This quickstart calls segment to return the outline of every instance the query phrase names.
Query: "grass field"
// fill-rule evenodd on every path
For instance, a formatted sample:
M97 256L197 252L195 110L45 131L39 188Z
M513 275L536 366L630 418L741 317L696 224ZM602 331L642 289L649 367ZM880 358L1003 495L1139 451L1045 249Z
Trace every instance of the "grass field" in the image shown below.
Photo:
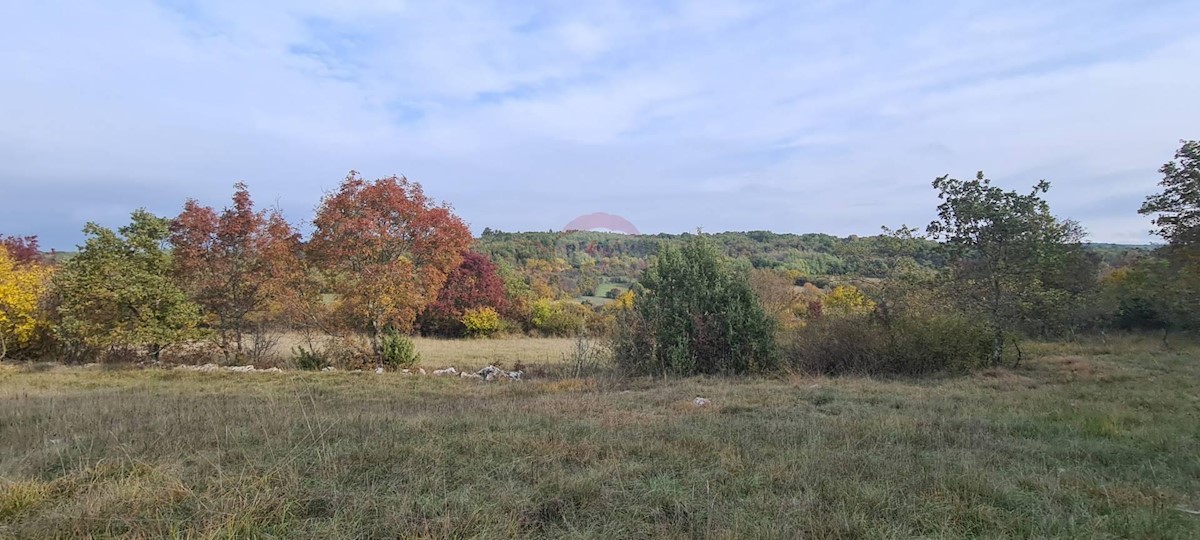
M1037 345L1026 367L937 380L787 377L775 379L574 379L497 383L366 373L203 373L163 370L0 366L0 538L119 536L145 537L460 538L550 537L603 538L1029 538L1200 538L1200 492L1200 362L1195 349L1164 351L1153 345L1124 342L1109 346ZM698 394L713 400L707 409L690 404ZM466 357L469 352L447 348L447 357Z

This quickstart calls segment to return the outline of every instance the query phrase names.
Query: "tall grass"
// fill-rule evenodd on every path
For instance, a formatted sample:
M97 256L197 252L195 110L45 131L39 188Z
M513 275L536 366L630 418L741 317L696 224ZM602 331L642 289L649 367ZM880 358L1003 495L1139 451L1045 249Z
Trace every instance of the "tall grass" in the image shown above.
M1200 536L1200 519L1178 509L1200 509L1199 367L1195 349L1171 350L1125 344L1109 349L1058 345L1037 347L1022 369L992 369L964 377L930 380L806 377L787 379L554 379L509 384L388 374L315 373L251 374L52 367L42 371L0 366L0 538L116 536L143 538L197 537L424 538L506 537L929 538L1192 538ZM712 400L712 407L697 408L690 403L697 394Z

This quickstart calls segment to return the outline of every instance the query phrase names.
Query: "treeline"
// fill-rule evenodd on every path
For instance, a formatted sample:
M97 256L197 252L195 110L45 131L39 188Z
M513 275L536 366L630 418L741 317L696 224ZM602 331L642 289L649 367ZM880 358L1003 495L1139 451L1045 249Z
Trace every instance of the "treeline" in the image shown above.
M76 361L119 359L244 362L289 362L303 367L384 365L399 368L419 361L408 336L416 332L443 337L484 337L503 332L571 336L605 325L628 296L607 307L585 305L546 286L556 267L534 264L543 274L505 272L486 256L472 250L473 240L466 225L448 206L428 199L420 185L398 176L369 181L352 171L336 190L323 198L312 219L313 233L305 240L277 209L256 209L247 185L236 184L230 205L219 210L188 199L176 217L156 216L142 209L133 212L127 225L114 230L90 222L83 229L87 240L69 258L40 253L36 237L4 237L0 252L0 357L52 358ZM282 352L277 344L284 332L302 336L300 343Z
M428 199L420 185L398 176L369 181L353 172L319 204L307 239L275 209L256 209L246 185L237 183L230 205L218 210L190 199L173 218L135 210L128 225L114 230L88 223L85 242L71 258L47 257L38 250L36 237L0 237L0 357L45 358L84 361L107 358L255 361L274 356L307 368L332 364L406 366L418 361L408 336L483 337L507 333L567 336L584 334L606 336L617 363L634 372L755 372L791 365L824 372L928 372L1020 361L1020 339L1125 330L1187 331L1196 328L1200 172L1198 143L1187 141L1162 169L1162 192L1148 198L1141 212L1152 217L1167 245L1157 250L1085 245L1080 225L1054 216L1043 198L1050 185L1042 181L1024 194L995 187L982 173L970 181L941 177L932 183L940 198L935 220L921 230L905 227L870 238L780 234L766 232L633 236L599 233L506 233L488 229L476 240L449 206ZM276 344L284 331L304 337L282 352ZM607 298L592 297L608 284Z
M618 365L631 372L650 374L741 373L769 372L786 366L821 373L935 373L1020 363L1022 338L1067 336L1081 332L1101 334L1114 329L1162 331L1165 341L1172 330L1195 330L1200 322L1200 143L1188 140L1160 171L1162 192L1147 198L1139 213L1151 216L1167 246L1154 251L1126 252L1117 257L1083 245L1084 231L1077 223L1054 216L1043 197L1051 186L1043 180L1024 193L1000 189L980 172L973 180L940 177L932 183L939 197L935 218L924 230L903 227L876 238L875 255L884 257L883 274L825 291L810 285L796 290L786 274L760 268L748 271L729 260L714 235L689 238L681 247L666 244L639 281L630 310L620 312L610 342Z

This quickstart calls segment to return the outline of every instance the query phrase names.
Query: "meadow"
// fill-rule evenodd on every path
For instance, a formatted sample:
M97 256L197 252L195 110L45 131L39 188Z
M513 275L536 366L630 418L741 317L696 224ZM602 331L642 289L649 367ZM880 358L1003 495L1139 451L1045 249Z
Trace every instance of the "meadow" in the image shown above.
M1034 344L1023 367L933 379L826 377L566 378L548 376L510 383L366 373L208 373L115 366L0 365L0 538L134 537L139 538L508 538L513 537L620 538L1197 538L1200 533L1200 349L1180 345L1167 350L1149 338L1075 344ZM566 347L564 341L424 342L426 359L489 357L488 347ZM692 405L698 395L712 400L708 408Z

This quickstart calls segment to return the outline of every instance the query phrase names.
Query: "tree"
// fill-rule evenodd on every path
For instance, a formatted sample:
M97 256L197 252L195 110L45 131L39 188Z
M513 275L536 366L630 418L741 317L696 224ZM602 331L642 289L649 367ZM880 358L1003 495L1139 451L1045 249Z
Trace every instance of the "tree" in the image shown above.
M420 321L422 333L446 336L463 336L468 330L462 318L469 309L490 308L496 313L504 313L507 308L507 296L504 282L499 275L496 265L487 257L478 253L467 251L462 254L462 262L450 274L439 292L437 300L429 305L422 314Z
M1195 247L1200 241L1200 141L1181 141L1181 146L1175 155L1175 159L1163 165L1158 171L1164 176L1159 185L1164 189L1159 193L1148 197L1138 212L1144 215L1156 215L1152 222L1158 227L1154 232L1166 240L1173 247Z
M1157 306L1156 310L1163 319L1164 342L1171 328L1187 328L1199 324L1194 307L1200 300L1200 141L1181 141L1181 146L1175 155L1175 159L1163 165L1158 171L1164 176L1159 185L1163 188L1162 192L1148 197L1139 211L1142 215L1154 215L1155 232L1169 244L1155 252L1157 261L1147 261L1144 266L1147 273L1155 276L1156 290L1148 298Z
M90 222L84 228L87 239L77 255L65 262L54 277L54 284L60 296L58 333L66 343L93 351L132 347L142 348L157 361L166 347L198 337L199 309L173 281L170 275L172 267L171 255L166 246L169 235L169 221L141 209L132 213L131 223L115 232Z
M420 185L403 177L389 177L369 182L352 170L336 191L323 198L313 223L314 231L309 246L311 256L325 272L331 291L337 295L337 308L351 324L369 333L373 354L380 355L380 338L386 330L409 331L419 313L435 299L450 272L461 262L461 253L469 247L472 238L468 229L446 204L437 205L426 197Z
M42 317L41 302L46 293L52 268L47 265L27 262L23 264L16 258L9 255L8 248L4 245L0 245L0 359L7 357L10 352L22 350L33 342L39 331L45 327L46 319Z
M304 275L297 256L301 239L278 211L256 211L246 184L237 183L231 205L219 213L191 199L185 202L183 210L170 226L173 255L173 274L183 288L211 320L226 356L240 356L244 349L244 337L254 324L260 324L284 310L284 304L296 295L298 280Z
M21 265L41 262L42 258L37 237L35 236L0 236L0 246L5 249L10 260L16 264Z
M618 364L629 372L644 374L706 374L763 372L775 368L774 324L757 300L746 276L734 270L726 259L719 255L706 236L695 235L679 248L665 245L639 282L641 291L633 297L633 309L620 319L614 335L614 348Z
M1043 271L1071 245L1079 243L1083 231L1073 222L1059 220L1051 215L1048 203L1039 196L1048 191L1050 184L1043 179L1026 195L992 186L981 170L974 180L964 181L944 176L934 179L933 186L939 195L938 218L927 227L928 235L940 241L948 264L950 279L963 300L983 313L990 324L993 334L992 364L1002 362L1006 340L1022 321L1022 306L1045 288Z
M834 288L825 298L823 302L823 312L827 315L845 316L847 317L869 315L876 307L876 303L856 287L849 285L842 285Z

